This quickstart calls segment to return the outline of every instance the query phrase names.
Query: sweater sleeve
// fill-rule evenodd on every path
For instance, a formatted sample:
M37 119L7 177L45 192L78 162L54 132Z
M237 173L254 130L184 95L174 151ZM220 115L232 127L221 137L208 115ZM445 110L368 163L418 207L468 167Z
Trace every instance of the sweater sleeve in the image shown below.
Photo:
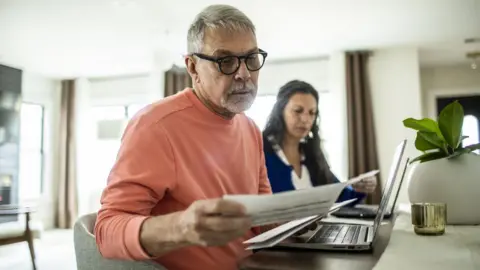
M139 237L142 224L150 215L151 211L162 199L167 191L173 189L176 181L175 163L172 149L167 137L161 126L155 124L143 123L141 117L131 121L125 131L116 161L109 175L107 186L104 190L101 199L101 208L98 213L95 228L95 234L97 245L103 257L115 259L136 260L151 259L141 246Z
M353 206L360 202L361 201L366 197L366 194L359 192L355 191L352 187L353 186L348 186L346 187L345 187L339 196L337 200L337 202L341 202L356 198L357 200L349 204L348 206ZM338 183L340 182L338 178L334 175L332 173L333 177L333 180Z

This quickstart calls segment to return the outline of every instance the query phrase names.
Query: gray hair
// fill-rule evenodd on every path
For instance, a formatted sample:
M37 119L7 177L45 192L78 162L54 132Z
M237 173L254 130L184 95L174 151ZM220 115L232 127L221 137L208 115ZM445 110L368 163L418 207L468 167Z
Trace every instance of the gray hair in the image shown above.
M254 25L252 22L243 12L233 6L217 4L219 5L211 5L202 10L195 18L188 31L187 40L187 48L189 54L201 52L204 44L204 35L207 29L220 29L220 28L235 32L240 31L251 31L254 35L256 31Z

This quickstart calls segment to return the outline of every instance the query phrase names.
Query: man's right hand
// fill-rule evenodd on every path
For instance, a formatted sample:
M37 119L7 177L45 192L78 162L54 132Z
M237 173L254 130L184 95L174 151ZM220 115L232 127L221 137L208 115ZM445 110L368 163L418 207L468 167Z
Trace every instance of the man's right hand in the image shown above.
M212 199L208 200L197 201L190 205L190 207L180 214L179 221L179 225L187 241L193 245L212 246L217 246L224 245L233 240L245 235L247 231L251 228L251 220L246 214L246 210L244 206L236 202L222 199Z
M184 211L147 218L143 223L140 230L140 243L146 253L153 257L157 257L177 249L193 245L210 246L217 246L224 245L233 240L245 235L251 226L250 218L246 215L244 206L236 202L220 199L207 200L197 201L191 204L189 208Z

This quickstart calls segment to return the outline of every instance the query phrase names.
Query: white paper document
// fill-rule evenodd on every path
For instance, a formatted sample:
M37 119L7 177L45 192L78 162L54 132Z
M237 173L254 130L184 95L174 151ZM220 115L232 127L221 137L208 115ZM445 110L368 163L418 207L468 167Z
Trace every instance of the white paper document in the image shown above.
M358 225L373 226L374 222L374 220L359 219L349 218L339 218L332 216L328 215L328 216L321 219L319 223L324 223L343 224ZM385 221L381 223L383 224L388 224Z
M253 226L259 226L268 224L279 223L319 215L323 216L328 213L331 207L332 207L342 191L346 186L351 185L365 178L376 175L380 171L376 170L360 175L345 182L330 184L312 188L272 194L260 195L226 195L222 198L242 203L247 209L247 214L251 216Z
M245 241L242 243L250 245L245 249L257 249L271 247L277 244L292 235L303 229L313 223L319 220L324 216L321 215L317 215L295 220L281 225L275 228L256 236ZM333 212L341 207L349 204L357 200L356 199L352 199L344 202L334 204L334 206L330 208L329 213Z
M246 250L265 248L273 246L282 241L288 237L303 229L321 218L321 216L313 216L289 222L275 228L247 240L243 243L249 245Z

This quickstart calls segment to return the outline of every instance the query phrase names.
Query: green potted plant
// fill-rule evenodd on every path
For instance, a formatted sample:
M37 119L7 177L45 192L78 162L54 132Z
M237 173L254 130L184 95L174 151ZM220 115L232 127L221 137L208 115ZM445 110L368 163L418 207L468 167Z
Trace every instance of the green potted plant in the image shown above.
M437 120L428 118L418 119L408 118L403 121L404 126L416 131L415 148L422 153L410 161L416 163L410 171L408 190L410 202L442 202L447 203L447 223L452 224L480 224L480 200L478 194L480 187L480 156L472 152L480 148L480 143L469 145L462 145L463 140L469 137L462 134L464 115L463 107L458 101L454 101L445 107L440 113Z

